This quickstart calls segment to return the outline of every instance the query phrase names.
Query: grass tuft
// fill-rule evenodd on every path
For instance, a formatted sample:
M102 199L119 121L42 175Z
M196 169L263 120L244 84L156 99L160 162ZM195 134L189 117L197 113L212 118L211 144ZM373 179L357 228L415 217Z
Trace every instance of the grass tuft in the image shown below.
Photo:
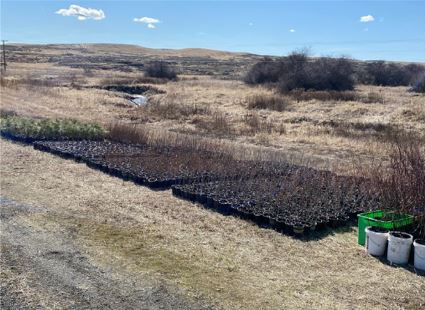
M248 108L251 109L265 109L282 112L283 111L287 110L287 109L290 104L290 103L285 97L274 95L255 95L253 96L252 96L247 99L248 103Z

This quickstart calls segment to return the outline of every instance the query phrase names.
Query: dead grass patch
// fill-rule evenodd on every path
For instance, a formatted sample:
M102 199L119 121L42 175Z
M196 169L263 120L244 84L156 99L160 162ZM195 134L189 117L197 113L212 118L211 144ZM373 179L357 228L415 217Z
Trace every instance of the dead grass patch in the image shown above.
M276 95L272 95L258 94L260 95L255 95L247 98L247 105L248 109L266 109L281 112L287 110L290 104L290 101L285 97Z
M196 126L198 128L202 131L208 134L214 134L218 136L231 135L235 133L225 114L219 111L215 111L206 117L196 118L193 122Z
M155 192L90 169L83 165L1 140L2 195L22 202L45 206L54 216L50 221L57 226L69 227L74 232L81 250L89 257L91 263L115 270L122 277L129 273L143 280L147 275L186 290L189 296L208 295L217 308L232 309L259 309L263 308L316 309L349 308L355 304L363 308L393 309L400 308L422 309L425 303L423 292L425 284L422 278L402 268L391 267L368 255L356 244L356 229L341 229L319 241L307 242L296 240L273 231L260 228L236 218L226 217L173 197L170 192ZM45 219L40 219L35 224L46 229Z

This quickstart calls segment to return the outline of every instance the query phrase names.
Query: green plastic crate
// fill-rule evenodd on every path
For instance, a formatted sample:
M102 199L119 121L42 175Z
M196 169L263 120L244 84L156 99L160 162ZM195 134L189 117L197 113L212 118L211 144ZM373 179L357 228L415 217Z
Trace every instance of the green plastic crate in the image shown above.
M379 227L390 230L398 229L409 225L413 223L414 218L412 215L389 212L379 210L377 211L367 212L358 214L358 244L364 246L365 244L366 234L365 229L369 226ZM382 219L385 218L385 220Z

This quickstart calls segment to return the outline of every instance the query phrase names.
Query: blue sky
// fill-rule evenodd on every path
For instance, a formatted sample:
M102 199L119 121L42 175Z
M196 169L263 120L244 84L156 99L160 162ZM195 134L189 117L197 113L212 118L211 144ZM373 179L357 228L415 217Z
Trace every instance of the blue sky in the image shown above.
M257 1L69 1L54 0L40 1L1 0L1 37L12 42L37 43L124 43L156 48L179 48L196 47L274 55L284 55L295 49L308 47L313 55L349 56L360 59L381 59L425 62L425 1Z

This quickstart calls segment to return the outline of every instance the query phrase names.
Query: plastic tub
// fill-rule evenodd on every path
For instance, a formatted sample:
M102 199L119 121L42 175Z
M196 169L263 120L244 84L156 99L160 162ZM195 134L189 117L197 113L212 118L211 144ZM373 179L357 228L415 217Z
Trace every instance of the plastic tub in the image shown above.
M388 232L386 232L382 229L375 227L367 227L366 230L366 250L368 254L375 256L382 256L386 253L385 252L387 246L388 238Z
M412 244L413 242L413 236L407 233L401 232L389 232L388 243L387 259L392 263L400 265L404 265L408 263Z
M414 247L414 267L422 271L425 271L425 240L418 240L418 239L413 243Z
M405 214L400 214L392 212L379 211L375 211L362 213L358 215L358 244L364 246L366 239L366 227L370 226L383 228L387 230L395 230L413 224L413 216Z

